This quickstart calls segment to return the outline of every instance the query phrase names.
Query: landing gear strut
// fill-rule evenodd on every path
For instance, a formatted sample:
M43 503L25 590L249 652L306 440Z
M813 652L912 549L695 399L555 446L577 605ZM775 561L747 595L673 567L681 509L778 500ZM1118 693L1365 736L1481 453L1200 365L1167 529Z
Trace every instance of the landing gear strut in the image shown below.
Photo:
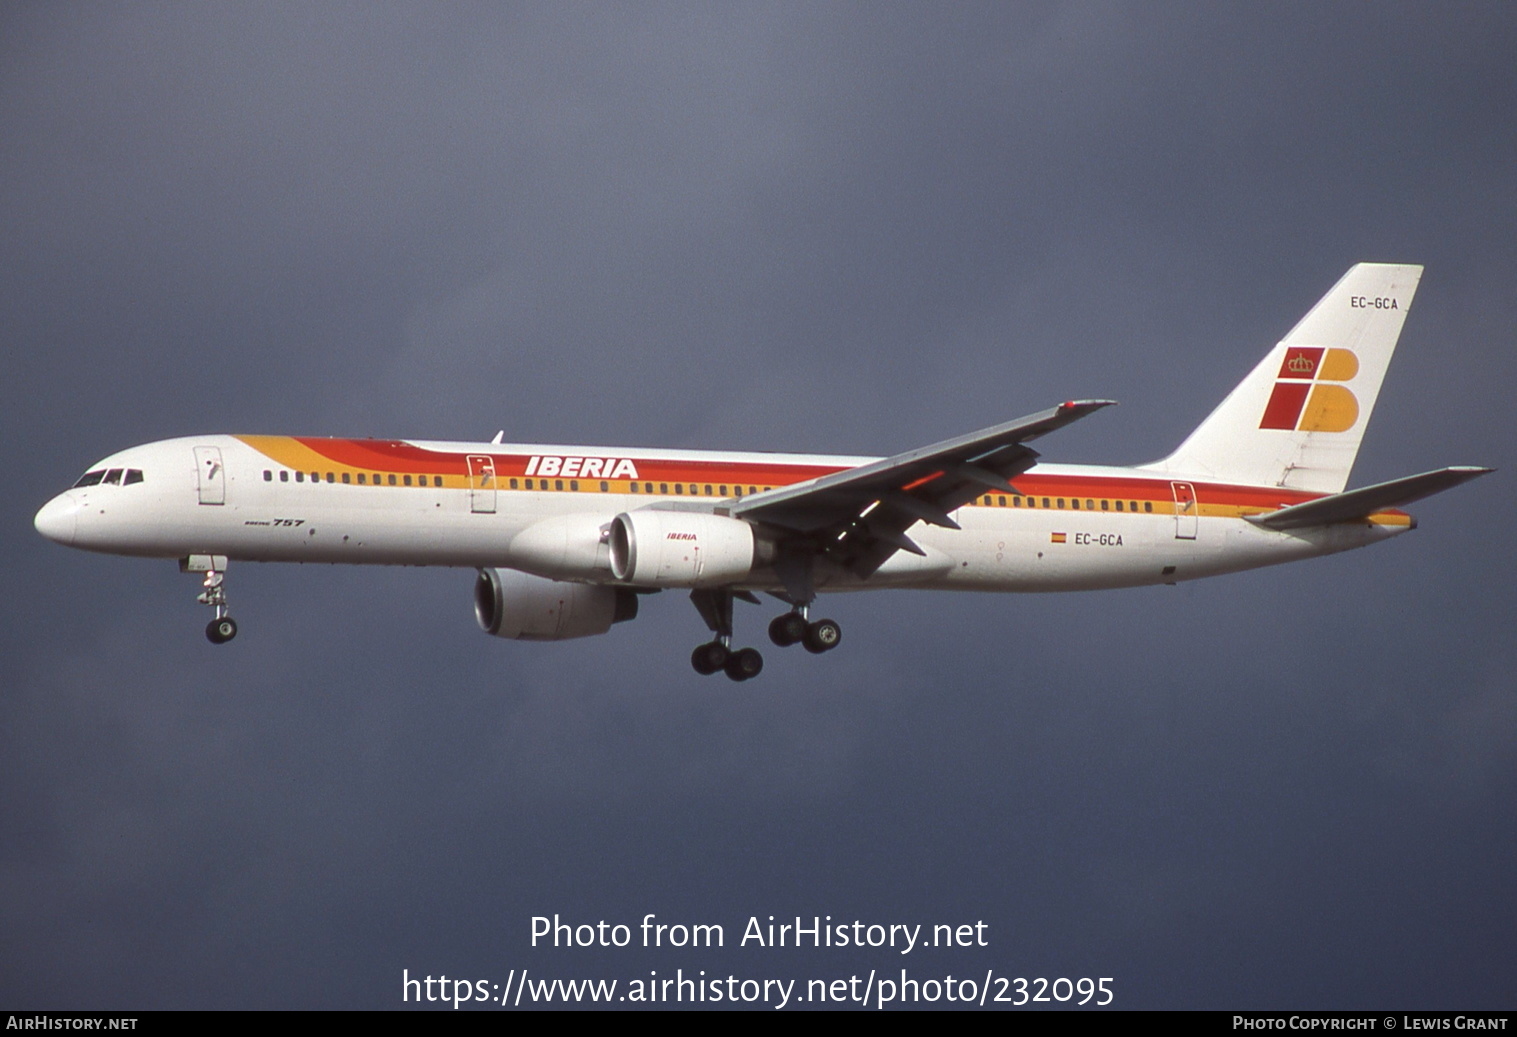
M762 655L754 648L731 649L733 592L726 589L692 591L691 598L701 616L716 636L713 641L697 646L691 657L692 667L701 675L711 675L720 670L736 683L754 678L763 670Z
M181 562L181 571L204 573L202 593L197 596L197 602L215 609L215 617L206 627L206 637L212 644L223 644L233 639L237 633L237 623L231 618L224 583L225 578L226 558L218 556L191 556Z

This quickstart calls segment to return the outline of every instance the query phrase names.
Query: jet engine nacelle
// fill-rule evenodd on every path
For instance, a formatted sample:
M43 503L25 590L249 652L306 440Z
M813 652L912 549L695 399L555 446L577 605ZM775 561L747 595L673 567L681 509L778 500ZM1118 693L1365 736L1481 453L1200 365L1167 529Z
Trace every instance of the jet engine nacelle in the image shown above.
M639 596L629 589L552 580L509 569L480 569L475 586L475 610L479 624L487 633L503 638L527 640L560 640L604 634L613 624L636 618Z
M636 585L659 587L702 587L727 583L747 577L755 567L758 545L752 525L742 520L708 513L650 510L619 514L612 522L610 533L610 564L614 577Z

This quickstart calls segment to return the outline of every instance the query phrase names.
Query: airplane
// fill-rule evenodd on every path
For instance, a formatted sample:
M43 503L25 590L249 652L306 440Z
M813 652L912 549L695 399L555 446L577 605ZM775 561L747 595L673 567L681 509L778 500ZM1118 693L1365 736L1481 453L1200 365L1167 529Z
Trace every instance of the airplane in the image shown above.
M1072 591L1175 583L1339 552L1389 539L1417 525L1400 507L1493 471L1482 467L1450 467L1346 491L1351 468L1422 273L1421 266L1363 263L1353 266L1171 455L1133 468L1046 464L1028 444L1111 404L1106 400L1072 400L1031 415L886 458L518 444L445 442L254 435L206 435L155 442L107 456L36 513L35 528L56 543L97 552L168 559L203 579L199 602L215 610L205 634L216 645L234 639L224 576L231 561L447 566L476 569L473 606L483 631L507 639L564 640L602 634L637 615L640 596L666 589L686 590L713 637L691 653L695 670L748 681L764 667L756 648L733 648L734 600L758 603L762 591L789 607L768 625L771 642L823 654L841 644L840 624L811 614L819 593L891 588L1027 592Z

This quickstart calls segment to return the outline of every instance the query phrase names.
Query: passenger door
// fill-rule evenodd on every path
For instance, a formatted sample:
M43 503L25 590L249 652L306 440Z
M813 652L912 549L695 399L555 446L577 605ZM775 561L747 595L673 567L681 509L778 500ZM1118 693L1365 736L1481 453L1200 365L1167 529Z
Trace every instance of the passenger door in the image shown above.
M486 514L496 512L496 487L494 459L487 455L468 455L467 461L470 476L471 512Z
M1196 539L1197 531L1198 506L1193 485L1189 483L1173 482L1172 487L1175 504L1175 515L1176 519L1175 534L1176 539Z
M217 446L197 446L193 448L196 461L199 501L200 505L223 505L225 501L225 473L221 452Z

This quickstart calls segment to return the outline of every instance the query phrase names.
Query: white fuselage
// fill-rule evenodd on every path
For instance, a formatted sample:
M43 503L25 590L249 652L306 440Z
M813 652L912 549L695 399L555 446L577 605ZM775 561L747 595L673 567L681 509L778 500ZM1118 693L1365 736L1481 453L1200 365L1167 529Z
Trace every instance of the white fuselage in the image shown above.
M161 558L207 555L242 561L520 568L561 579L611 584L611 573L595 567L555 573L522 562L518 537L554 517L575 517L545 529L596 530L623 512L678 503L720 508L721 502L873 461L856 457L454 443L322 440L214 435L155 442L110 455L91 470L102 479L64 491L38 512L36 527L54 541L91 551ZM918 523L908 533L926 554L896 553L867 581L823 565L817 572L817 591L893 586L994 591L1062 591L1170 583L1332 553L1375 542L1413 527L1408 517L1394 512L1365 521L1281 532L1262 528L1242 518L1314 497L1281 488L1225 486L1149 469L1040 464L1015 480L1015 492L987 494L952 513L959 530ZM733 589L774 589L773 574L761 568ZM143 473L128 485L119 473Z

